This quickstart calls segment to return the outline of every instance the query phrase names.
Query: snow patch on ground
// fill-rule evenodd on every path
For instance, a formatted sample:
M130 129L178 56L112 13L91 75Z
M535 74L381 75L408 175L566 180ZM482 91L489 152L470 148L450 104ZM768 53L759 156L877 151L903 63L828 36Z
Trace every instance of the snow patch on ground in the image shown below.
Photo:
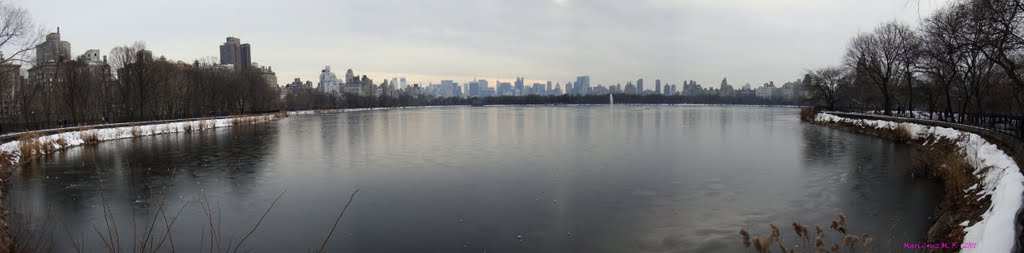
M982 220L972 225L966 222L960 225L965 227L966 234L963 243L976 243L976 248L962 249L961 252L1011 252L1015 242L1015 219L1021 207L1024 194L1024 177L1015 161L995 145L987 141L979 135L950 128L924 125L911 123L900 123L889 121L845 118L826 113L819 113L814 120L821 122L843 122L879 128L887 128L892 129L900 125L905 126L915 139L926 138L931 134L957 141L958 146L965 152L970 163L975 169L975 174L981 179L980 186L983 190L978 194L991 196L991 207L982 214ZM975 184L972 189L979 186Z

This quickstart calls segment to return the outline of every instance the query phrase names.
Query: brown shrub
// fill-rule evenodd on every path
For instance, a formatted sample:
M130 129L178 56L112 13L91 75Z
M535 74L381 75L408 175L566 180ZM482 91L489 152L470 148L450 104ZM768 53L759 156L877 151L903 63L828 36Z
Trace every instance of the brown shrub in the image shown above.
M957 140L953 140L933 136L929 136L924 142L927 144L918 145L915 159L915 163L913 167L913 173L919 173L942 179L946 193L951 195L950 197L960 198L964 197L964 191L971 185L979 181L973 174L974 168L970 163L965 153L957 144Z
M62 137L58 139L54 142L54 143L60 146L58 147L66 147L67 145L67 141Z
M38 141L39 135L35 132L30 132L21 135L19 139L19 150L21 154L22 160L26 160L32 157L38 153L42 150L42 144Z
M141 128L138 126L133 126L130 131L132 137L139 137L142 135Z
M57 142L55 141L48 141L42 144L41 146L41 150L42 148L43 153L48 154L52 153L60 148L61 147L57 146Z
M819 112L812 107L802 107L800 111L800 119L806 122L814 122L815 118L818 113Z
M99 143L100 141L97 133L93 130L88 130L79 133L80 137L83 141L85 145L94 145Z
M0 152L0 171L6 171L6 169L10 166L14 164L14 159L13 155L7 152Z
M895 141L904 142L908 142L913 141L914 137L910 132L906 125L906 124L899 123L893 130L893 138Z

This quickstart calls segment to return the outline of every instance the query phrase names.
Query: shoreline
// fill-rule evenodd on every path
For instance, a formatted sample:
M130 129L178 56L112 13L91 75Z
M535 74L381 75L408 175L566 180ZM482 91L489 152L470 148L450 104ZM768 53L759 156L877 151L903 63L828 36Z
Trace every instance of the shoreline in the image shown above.
M88 145L94 145L100 142L182 132L188 133L226 127L264 123L284 118L288 114L275 114L243 115L215 118L171 120L167 121L124 123L41 130L6 134L2 136L6 139L0 145L0 215L0 251L5 251L13 248L16 240L11 233L8 220L7 199L7 184L9 176L22 164L26 161L74 147Z
M935 207L933 225L925 237L928 242L944 242L973 243L976 248L963 248L961 252L1011 252L1019 247L1016 236L1021 232L1017 223L1024 191L1024 176L1014 158L980 133L955 127L946 127L922 121L910 123L888 118L869 115L848 115L838 116L825 112L813 112L807 115L802 111L801 120L812 124L874 136L889 140L908 143L935 160L958 161L968 166L966 178L952 171L946 163L931 161L924 170L944 183L944 192L941 203Z

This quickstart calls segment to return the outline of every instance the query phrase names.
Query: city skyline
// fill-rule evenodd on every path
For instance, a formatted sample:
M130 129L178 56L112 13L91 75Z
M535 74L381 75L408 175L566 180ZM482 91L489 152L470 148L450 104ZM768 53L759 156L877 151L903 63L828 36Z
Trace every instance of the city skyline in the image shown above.
M72 1L48 0L37 1L11 0L29 10L35 21L51 32L61 26L64 39L73 43L72 55L79 55L90 49L99 49L105 56L113 47L143 40L155 54L184 62L218 56L217 47L227 37L236 37L259 48L250 61L273 67L280 80L317 80L324 66L356 70L378 81L405 76L410 84L426 84L447 80L463 82L475 79L514 81L516 77L526 77L525 83L573 81L579 74L594 77L593 84L613 85L642 78L672 83L695 80L702 84L713 84L727 76L736 85L795 80L812 67L835 62L853 33L871 30L878 22L895 19L913 24L947 1L863 1L855 3L708 1L673 3L661 1L626 3L596 1L478 2L435 2L423 3L346 1L341 3L312 1L286 2L224 2L180 1L173 3L139 3L114 0L83 3ZM125 17L117 19L94 18L116 8Z

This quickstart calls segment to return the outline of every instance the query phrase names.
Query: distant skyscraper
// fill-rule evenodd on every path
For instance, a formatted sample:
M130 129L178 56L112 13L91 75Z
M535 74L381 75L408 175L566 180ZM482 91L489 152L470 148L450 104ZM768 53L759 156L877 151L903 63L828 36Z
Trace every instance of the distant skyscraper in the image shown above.
M480 86L478 81L472 81L467 84L467 96L474 97L480 96Z
M658 94L662 94L661 89L661 81L660 79L656 79L655 84L655 93Z
M627 83L624 89L624 93L628 95L633 95L637 94L637 86L636 86L631 82L627 82Z
M720 96L731 96L734 94L734 90L731 85L729 85L726 79L727 78L723 78L719 91Z
M358 83L359 81L355 75L352 69L348 69L346 73L345 79L345 83L347 84L351 84Z
M551 94L553 90L552 82L551 81L547 81L546 84L545 95L551 95Z
M530 90L529 94L536 95L544 95L545 93L545 85L541 83L534 83Z
M220 46L220 64L231 64L237 69L247 68L252 64L251 53L251 48L248 43L242 44L238 38L232 37L228 37L223 45Z
M514 90L512 84L507 82L498 82L496 83L498 96L510 96L514 95Z
M321 92L330 93L336 93L341 92L340 82L335 74L330 70L330 66L326 66L322 71L320 77L320 81L318 84L318 88Z
M571 95L575 95L577 94L577 90L574 87L573 82L567 82L567 83L565 86L565 93Z
M457 86L454 82L453 80L442 80L440 89L438 93L439 96L447 97L456 96L457 90Z
M673 95L671 91L671 88L669 84L667 83L665 83L663 91L664 91L664 95Z
M477 81L479 83L480 87L480 88L482 92L490 88L489 85L488 81L484 79L481 79Z
M590 87L590 76L585 75L583 76L578 76L574 85L574 87L577 91L577 93L581 95L585 95L588 94Z
M520 77L517 77L515 83L515 94L513 95L519 96L524 95L525 86L524 81L525 81L524 78Z
M638 79L637 82L636 86L637 92L636 94L638 94L642 95L644 90L644 80L641 78L642 79Z
M247 69L251 67L252 63L251 53L251 49L250 44L246 43L240 46L240 54L239 52L240 61L239 66L243 69Z
M406 79L405 77L400 77L399 82L399 89L405 90L407 88L407 84Z
M48 62L59 62L67 60L70 60L70 43L62 40L58 29L56 33L51 33L47 35L44 42L35 47L36 53L36 65L41 65Z

